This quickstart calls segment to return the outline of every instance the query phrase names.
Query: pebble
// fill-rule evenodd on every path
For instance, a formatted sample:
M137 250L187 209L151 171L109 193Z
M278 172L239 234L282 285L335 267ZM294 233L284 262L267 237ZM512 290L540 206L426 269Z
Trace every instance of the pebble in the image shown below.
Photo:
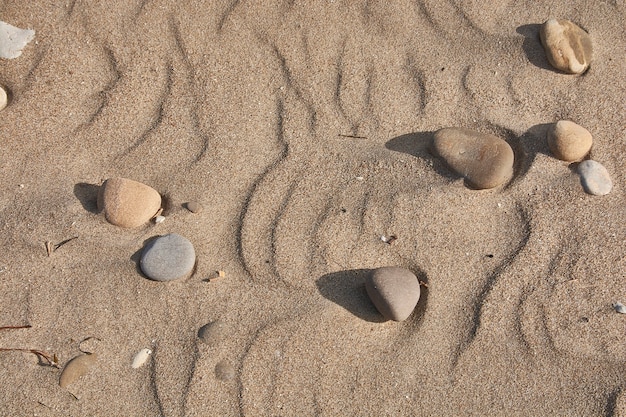
M140 267L144 274L150 278L157 281L171 281L185 276L191 272L194 266L196 258L194 247L190 241L182 236L174 233L158 237L147 244L142 253L140 261Z
M134 357L131 366L133 369L137 369L144 365L147 361L152 353L152 350L151 350L147 348L142 348Z
M590 36L582 29L571 21L563 19L549 19L540 27L540 36L541 42L546 52L548 60L553 67L567 73L576 74L581 74L586 71L592 58L592 44Z
M406 319L410 316L418 302L420 297L420 285L418 279L412 272L407 269L398 267L384 267L373 270L369 275L365 284L368 295L379 312L388 320L401 321Z
M197 213L201 212L203 208L201 204L195 201L191 201L191 202L186 203L186 207L189 211L193 213Z
M60 376L59 385L64 388L76 381L78 379L86 374L91 366L97 362L97 354L84 354L76 357L69 361L65 366Z
M225 361L220 361L215 368L215 374L217 378L223 381L228 381L234 379L236 374L235 368L232 365Z
M495 136L478 132L463 128L452 127L441 129L434 134L432 149L434 153L444 160L452 170L464 177L471 186L480 189L494 188L502 184L512 177L513 173L514 153L507 142Z
M581 162L578 166L578 172L581 177L581 182L584 189L587 193L594 195L607 195L612 189L612 182L608 172L602 164L592 160L588 160Z
M148 221L157 213L161 206L161 196L156 190L144 184L129 179L121 178L113 178L106 180L101 187L98 196L98 208L102 210L107 220L111 223L120 227L129 228L139 227Z
M219 319L208 323L200 328L198 332L198 338L203 342L209 346L213 347L218 345L225 339L225 335L227 332L227 325L223 321Z
M8 102L8 96L6 91L3 86L0 86L0 111L4 109L7 106Z
M591 133L583 127L573 122L565 120L560 120L548 129L547 139L549 147L554 156L561 160L571 162L581 160L587 155L591 148L593 142Z

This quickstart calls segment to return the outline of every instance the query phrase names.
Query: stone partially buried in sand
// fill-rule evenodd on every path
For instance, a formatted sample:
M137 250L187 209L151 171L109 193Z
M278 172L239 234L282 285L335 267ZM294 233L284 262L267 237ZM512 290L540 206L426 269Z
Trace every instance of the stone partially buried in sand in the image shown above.
M552 66L564 72L574 74L581 74L587 70L592 58L592 44L590 36L582 29L571 21L563 19L549 19L540 27L540 36L541 42L546 52L547 58Z
M379 312L388 320L401 321L405 320L410 316L418 302L420 297L420 285L418 279L412 272L407 269L399 267L382 267L372 271L366 280L365 285L368 295Z
M548 131L547 139L549 147L554 156L561 160L570 162L580 160L586 156L591 149L593 141L591 133L583 127L573 122L565 120L561 120L554 124Z
M586 192L593 195L607 195L612 189L612 182L608 172L602 164L592 160L587 160L582 162L578 166L578 172L581 177L581 182Z
M196 257L194 248L192 244L189 240L178 234L173 233L156 238L147 244L142 253L140 261L140 267L144 274L150 278L157 281L171 281L185 276L191 272L195 264Z
M153 217L161 207L161 196L156 190L144 184L129 179L121 178L112 178L107 180L101 187L98 196L98 208L103 211L107 221L115 225L126 228L132 228L141 226Z
M88 372L90 367L97 361L97 354L84 354L76 357L69 361L65 366L60 376L59 385L64 388L71 384Z
M433 152L445 161L450 168L466 179L469 184L478 189L485 189L497 187L512 177L513 173L514 153L507 142L495 136L478 132L463 128L450 127L441 129L434 134L432 148Z

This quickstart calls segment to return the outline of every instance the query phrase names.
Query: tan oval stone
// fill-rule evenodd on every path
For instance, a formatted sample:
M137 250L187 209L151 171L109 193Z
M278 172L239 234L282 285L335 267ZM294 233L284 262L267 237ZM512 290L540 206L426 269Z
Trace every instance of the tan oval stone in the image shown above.
M419 300L420 294L420 285L418 279L412 272L407 269L399 267L382 267L372 271L366 280L365 285L368 295L379 312L388 320L402 321L408 318L413 311Z
M101 186L98 197L98 206L103 212L107 220L111 223L120 227L131 228L137 227L142 225L151 219L157 212L161 206L161 196L156 190L144 184L131 180L123 178L110 178Z
M549 147L554 156L561 160L570 162L580 160L586 156L590 150L593 142L591 133L583 127L573 122L565 120L561 120L556 123L548 130L547 139Z
M495 136L478 132L463 128L450 127L438 130L434 135L432 148L435 154L442 158L452 170L461 175L474 187L480 189L494 188L502 184L512 177L513 171L514 155L513 151L507 142Z
M86 374L91 366L97 361L97 354L84 354L76 357L69 361L65 366L60 376L59 385L64 388L76 381L78 379Z
M575 74L580 74L586 71L592 59L592 44L590 36L582 29L571 21L563 19L549 19L540 27L540 38L548 59L552 66L564 72Z

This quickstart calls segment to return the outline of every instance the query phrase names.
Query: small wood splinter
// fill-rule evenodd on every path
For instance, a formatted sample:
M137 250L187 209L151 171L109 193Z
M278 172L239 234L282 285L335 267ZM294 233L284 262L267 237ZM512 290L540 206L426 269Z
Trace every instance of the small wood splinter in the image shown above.
M212 282L216 280L219 280L225 277L226 275L225 271L219 270L220 271L215 271L215 274L207 279L209 280L207 281Z
M69 238L57 244L54 244L50 241L46 241L45 244L48 257L50 257L52 253L58 249L62 246L68 243L73 240L78 238L78 236L74 236L74 237Z

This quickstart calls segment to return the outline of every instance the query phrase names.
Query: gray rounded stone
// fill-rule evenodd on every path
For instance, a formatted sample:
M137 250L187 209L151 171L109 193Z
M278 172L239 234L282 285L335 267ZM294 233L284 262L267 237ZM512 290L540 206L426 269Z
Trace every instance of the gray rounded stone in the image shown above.
M609 173L603 165L593 160L588 160L581 162L578 166L578 172L581 178L581 182L584 189L587 193L594 195L607 195L612 189L612 182Z
M194 248L191 242L182 236L172 233L157 238L147 244L144 249L141 256L140 265L141 269L145 275L154 280L159 281L171 281L185 276L191 272L194 266L196 257Z
M408 318L413 311L419 300L420 294L420 285L418 279L412 272L407 269L399 267L384 267L373 270L366 280L365 285L368 295L379 312L387 319L397 321L402 321Z
M549 19L540 27L540 36L541 42L546 52L547 59L553 67L567 73L576 74L580 74L586 71L592 59L592 44L590 36L582 29L571 21L563 19Z
M447 163L450 168L466 179L469 184L478 189L485 189L497 187L512 177L513 173L514 153L507 142L495 136L478 132L463 128L452 127L441 129L434 134L432 148L433 152Z

